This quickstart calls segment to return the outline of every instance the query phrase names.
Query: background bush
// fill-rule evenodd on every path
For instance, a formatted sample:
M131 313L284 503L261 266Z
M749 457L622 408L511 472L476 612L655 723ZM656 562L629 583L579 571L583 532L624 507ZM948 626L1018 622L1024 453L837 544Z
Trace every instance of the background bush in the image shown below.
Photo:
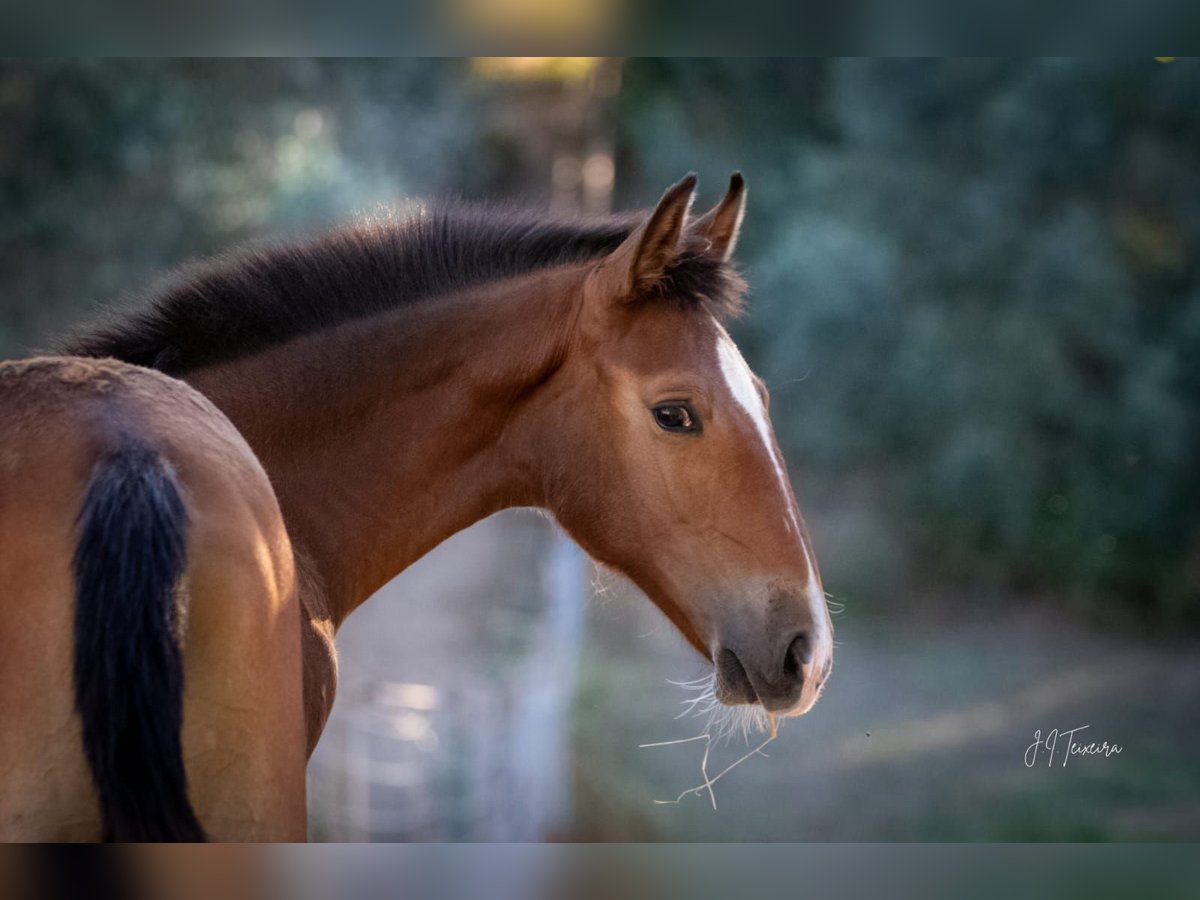
M1200 70L1193 60L1166 65L1138 58L1127 62L1033 61L667 61L630 65L624 99L627 148L646 184L665 183L698 157L710 192L734 166L750 173L751 209L742 254L756 296L740 335L774 391L774 417L802 494L813 483L821 505L860 503L874 523L865 545L843 554L829 586L852 585L856 595L888 597L915 574L979 588L1050 589L1101 607L1115 600L1165 618L1197 620L1200 603L1200 356L1197 343L1200 301L1196 252L1200 231Z

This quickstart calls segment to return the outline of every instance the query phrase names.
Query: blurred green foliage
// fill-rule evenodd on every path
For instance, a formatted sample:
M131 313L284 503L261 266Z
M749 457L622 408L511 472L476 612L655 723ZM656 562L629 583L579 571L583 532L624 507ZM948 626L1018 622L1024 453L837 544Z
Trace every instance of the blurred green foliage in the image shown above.
M826 573L827 587L885 599L934 577L986 588L1049 589L1099 607L1112 598L1172 621L1200 618L1200 198L1200 60L1048 61L1044 60L659 61L629 64L623 99L628 151L647 185L660 184L697 164L711 192L734 167L749 173L750 210L741 251L755 295L739 336L773 390L773 416L803 500L809 492L824 506L860 502L875 520Z
M347 215L412 196L452 192L480 194L501 181L505 146L481 154L487 121L480 108L485 95L468 91L464 60L110 60L42 63L0 62L0 349L6 357L43 344L91 307L138 288L155 274L194 255L213 253L239 240L314 228Z
M750 315L736 330L748 356L771 385L773 417L821 546L828 589L854 598L889 600L933 583L995 591L1049 591L1099 609L1137 609L1164 622L1200 621L1200 269L1200 60L1128 61L628 60L618 104L618 193L623 205L644 205L687 170L700 171L705 202L715 199L730 170L746 171L752 195L740 256L754 288ZM525 136L495 108L500 86L479 84L464 61L446 60L0 62L0 354L25 353L169 265L245 238L308 229L382 203L448 191L470 196L529 194L514 165Z

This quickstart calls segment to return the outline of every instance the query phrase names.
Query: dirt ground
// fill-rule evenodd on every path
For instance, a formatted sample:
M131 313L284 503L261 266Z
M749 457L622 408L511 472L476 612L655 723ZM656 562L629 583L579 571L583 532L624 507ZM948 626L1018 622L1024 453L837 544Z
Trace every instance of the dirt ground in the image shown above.
M676 806L654 804L700 782L701 743L639 750L640 743L691 737L703 729L699 719L673 720L686 694L666 679L688 680L704 670L648 602L624 586L607 586L591 604L574 733L575 837L582 839L642 839L728 841L1196 840L1200 833L1200 644L1194 641L1104 633L1081 625L1043 605L1021 611L949 609L914 620L899 607L888 615L857 615L852 605L834 619L839 643L833 677L820 704L808 716L786 722L766 758L752 757L715 786L717 811L706 797L689 797ZM1072 757L1064 768L1060 749L1051 767L1044 748L1029 768L1024 761L1035 732L1082 727L1075 742L1107 741L1123 747L1117 756ZM721 748L708 770L714 773L749 749L741 744Z
M699 719L675 719L687 694L667 681L697 678L705 668L648 601L620 581L597 575L586 603L586 630L570 718L571 811L560 838L588 840L828 841L961 840L1200 840L1200 641L1087 627L1051 604L897 602L887 613L848 607L834 619L839 643L830 687L812 714L786 722L765 757L752 757L715 786L716 812L705 797L690 796L678 805L655 805L700 782L700 743L639 750L641 743L694 737L703 727ZM355 615L339 638L346 701L363 684L378 680L434 684L447 696L464 677L487 683L506 665L531 653L526 631L544 603L539 585L552 525L528 513L492 518L437 549ZM1048 759L1044 750L1032 768L1024 760L1035 733L1086 727L1075 740L1117 742L1120 755ZM460 752L473 743L498 751L496 738L476 734L486 718L475 712L455 718L436 755ZM345 767L333 738L315 760L313 786L319 800L323 779ZM716 748L709 770L714 773L749 749L739 743ZM336 707L330 733L352 709L348 701ZM515 771L519 761L497 757L493 764ZM481 802L511 804L508 794ZM565 669L548 677L575 679ZM537 763L538 772L559 766Z

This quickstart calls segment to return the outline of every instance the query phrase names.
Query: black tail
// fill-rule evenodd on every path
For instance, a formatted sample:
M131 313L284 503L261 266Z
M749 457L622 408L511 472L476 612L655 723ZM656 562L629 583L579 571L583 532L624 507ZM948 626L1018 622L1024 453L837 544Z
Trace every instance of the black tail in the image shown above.
M78 539L73 562L76 596L74 666L75 701L82 723L84 749L99 796L106 841L202 841L205 837L188 799L182 753L183 669L176 585L186 565L186 513L173 472L159 453L139 442L130 441L103 456L94 469L80 513Z

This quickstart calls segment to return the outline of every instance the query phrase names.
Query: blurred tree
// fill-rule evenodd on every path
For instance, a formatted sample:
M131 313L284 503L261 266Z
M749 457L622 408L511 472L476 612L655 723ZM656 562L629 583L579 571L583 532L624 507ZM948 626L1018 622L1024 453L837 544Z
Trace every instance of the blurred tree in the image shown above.
M244 238L312 228L356 211L414 196L453 192L471 196L486 195L503 168L499 159L480 153L480 99L467 78L463 60L132 60L82 62L0 63L0 282L4 287L6 312L0 335L0 352L10 356L77 321L85 304L100 304L141 286L153 274L194 254L208 254Z
M733 60L630 61L622 120L623 152L638 159L638 183L621 188L640 196L695 166L716 186L736 166L750 173L751 212L741 255L756 295L740 334L774 390L773 414L802 489L817 483L826 508L857 502L868 506L886 540L841 549L827 578L831 589L889 598L915 571L981 587L1052 588L1092 602L1114 597L1168 618L1200 621L1200 389L1196 337L1200 227L1200 64L1193 59L1162 65L1149 58L1124 62L973 60L796 62Z

